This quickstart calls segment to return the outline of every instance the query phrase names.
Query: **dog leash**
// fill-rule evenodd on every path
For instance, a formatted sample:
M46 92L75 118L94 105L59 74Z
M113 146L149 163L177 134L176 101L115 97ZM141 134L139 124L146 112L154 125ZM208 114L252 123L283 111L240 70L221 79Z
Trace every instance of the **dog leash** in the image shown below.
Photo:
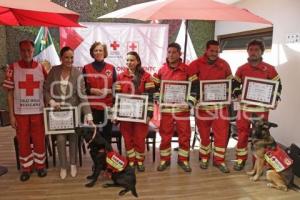
M90 140L86 143L89 145L94 139L96 135L96 127L97 126L93 125L94 129L93 135L91 139L92 140Z

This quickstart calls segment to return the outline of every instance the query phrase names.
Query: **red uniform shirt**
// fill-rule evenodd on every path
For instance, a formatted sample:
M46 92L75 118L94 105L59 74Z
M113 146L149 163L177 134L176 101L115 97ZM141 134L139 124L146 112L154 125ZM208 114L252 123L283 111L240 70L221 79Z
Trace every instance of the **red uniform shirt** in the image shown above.
M245 77L249 77L265 79L274 80L278 80L279 78L279 76L277 72L273 66L264 62L262 62L256 66L255 67L250 65L251 64L247 63L239 67L236 72L235 77L239 82L243 83L245 78Z
M197 78L196 75L192 74L187 65L181 62L176 68L170 68L168 64L166 63L160 68L158 72L153 75L153 80L158 88L162 80L183 81L191 81L192 83L191 89L191 93L188 99L193 105L196 103L197 88L194 81L198 79ZM163 107L161 111L164 112L189 112L189 109L176 108L172 108L172 109L165 107Z
M264 62L260 62L257 66L253 66L248 63L244 64L237 69L234 80L238 83L233 88L233 93L238 92L236 93L241 94L241 85L243 84L246 77L250 77L270 80L279 81L279 86L277 96L278 100L280 97L281 90L282 88L280 78L274 66L271 65ZM251 112L260 111L266 111L269 110L263 107L245 104L241 104L241 109L247 111Z
M115 86L115 91L120 93L135 94L139 95L144 94L149 96L148 101L148 111L147 116L152 117L153 113L153 104L152 106L153 100L153 94L155 90L155 86L151 78L151 76L148 72L144 71L144 72L140 78L140 82L137 88L136 89L133 82L134 76L134 75L130 73L130 72L127 68L125 71L118 75L117 82Z
M207 60L208 59L205 55L193 61L189 66L191 73L196 74L197 74L198 77L200 81L203 80L212 80L227 79L231 79L232 77L232 73L229 64L224 60L220 58L217 59L213 64L209 64Z
M196 74L199 80L199 81L208 80L232 79L233 78L231 70L229 64L224 60L220 58L216 58L218 59L212 64L208 64L208 57L205 55L202 56L192 62L189 66L191 73ZM225 105L209 105L205 106L200 106L201 111L202 110L213 110L222 108ZM200 90L196 92L200 92Z
M92 64L85 65L84 68L86 84L87 89L88 88L93 88L102 89L106 88L108 89L112 89L114 80L113 81L114 68L113 66L107 63L106 62L104 68L100 71L98 71L94 68ZM90 103L92 108L99 110L102 110L107 106L111 107L113 104L113 98L112 94L108 94L107 96L98 98L95 96L90 96L88 99ZM99 105L96 104L99 103Z
M140 83L138 87L139 88L135 88L133 82L134 75L130 73L130 72L127 68L125 71L118 75L116 87L116 92L124 93L139 94L139 95L143 93L151 91L151 93L153 93L155 86L151 78L151 75L147 72L145 71L140 79Z

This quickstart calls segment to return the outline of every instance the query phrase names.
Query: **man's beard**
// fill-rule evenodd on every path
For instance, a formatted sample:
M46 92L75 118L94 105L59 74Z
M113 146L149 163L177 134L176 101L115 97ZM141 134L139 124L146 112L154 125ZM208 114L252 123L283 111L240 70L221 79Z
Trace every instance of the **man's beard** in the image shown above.
M215 63L217 59L217 56L216 58L212 60L213 59L208 58L207 61L207 63L211 65Z
M262 61L262 57L250 57L252 56L248 57L248 62L253 63L259 62Z

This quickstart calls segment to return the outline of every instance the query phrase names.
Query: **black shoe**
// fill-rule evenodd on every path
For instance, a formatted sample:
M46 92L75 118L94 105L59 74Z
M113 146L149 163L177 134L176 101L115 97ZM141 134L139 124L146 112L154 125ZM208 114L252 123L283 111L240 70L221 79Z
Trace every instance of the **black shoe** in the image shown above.
M24 182L30 179L30 173L28 172L22 172L21 176L20 177L20 181Z
M160 161L160 163L158 167L157 166L157 171L163 171L169 167L170 165L170 161Z
M43 177L47 176L47 172L46 169L42 168L44 169L38 169L37 172L38 177Z
M208 160L201 159L200 162L200 168L203 169L208 169Z
M219 164L213 163L213 165L219 169L222 173L230 173L230 170L228 168L225 163L221 163Z
M237 160L234 165L233 167L235 171L240 171L244 169L246 161L244 160Z
M188 162L189 161L178 161L178 165L186 172L191 172L192 170Z
M145 171L145 167L143 163L142 162L138 162L138 164L136 166L138 171L140 172L144 172Z

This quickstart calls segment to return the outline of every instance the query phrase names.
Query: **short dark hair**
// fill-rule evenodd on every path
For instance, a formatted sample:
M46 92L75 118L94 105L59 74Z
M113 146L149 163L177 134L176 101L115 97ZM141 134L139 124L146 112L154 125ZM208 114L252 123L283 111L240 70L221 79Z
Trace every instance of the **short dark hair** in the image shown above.
M60 51L60 56L61 58L64 54L66 52L70 50L73 51L73 49L71 47L67 46L63 47Z
M219 46L220 45L218 41L214 40L209 40L208 42L207 40L206 47L207 50L210 46L211 45Z
M98 46L102 46L103 48L104 53L104 57L105 59L108 55L107 47L106 44L104 44L100 42L95 41L90 48L90 54L93 59L94 57L93 52L96 47Z
M178 43L172 42L174 43L170 43L168 46L168 48L173 47L171 48L176 48L178 52L181 52L181 47Z
M250 47L251 46L259 46L260 50L261 48L262 54L264 52L265 48L264 42L262 40L258 39L254 39L250 41L247 45L247 51Z
M35 46L33 41L31 40L25 39L27 40L23 40L19 42L19 47L21 47L21 45L26 43L31 44L31 45L34 49L34 45Z

